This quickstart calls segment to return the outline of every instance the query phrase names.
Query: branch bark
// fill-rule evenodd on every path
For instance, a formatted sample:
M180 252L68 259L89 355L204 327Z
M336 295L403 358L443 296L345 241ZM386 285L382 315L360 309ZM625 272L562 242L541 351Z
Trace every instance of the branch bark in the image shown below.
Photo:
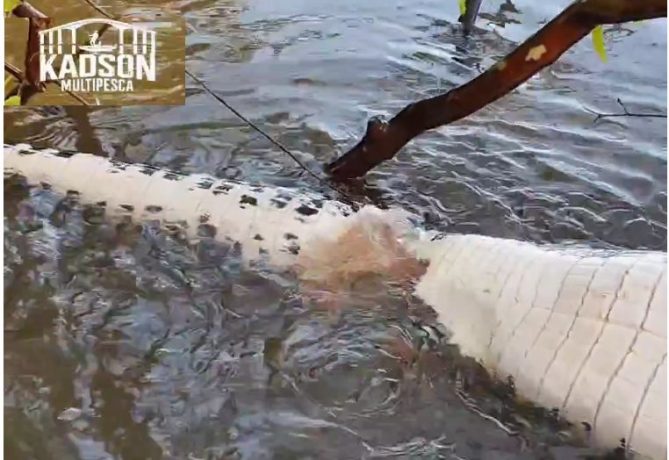
M33 94L43 91L45 83L40 81L40 64L39 53L40 49L39 32L49 27L52 19L25 1L12 10L13 15L22 18L28 18L29 24L28 40L26 46L25 63L25 78L20 90L21 101L24 105Z
M47 83L53 83L62 88L61 84L58 80L53 81L49 80L45 81L40 81L39 40L39 32L47 28L51 25L51 18L40 11L27 2L24 1L11 11L17 17L29 19L29 32L26 48L26 55L24 64L26 69L26 75L9 63L5 63L5 70L18 80L18 85L5 95L5 99L18 93L20 94L22 106L27 104L30 98L39 92L43 91ZM83 105L87 106L91 105L85 99L69 90L63 90ZM97 31L100 37L110 26L105 24ZM104 11L96 8L104 14L109 17ZM82 52L79 50L77 56Z
M499 62L471 81L444 94L410 104L387 123L375 117L369 120L366 132L361 141L345 154L325 167L332 178L341 180L360 177L379 164L392 158L401 148L418 135L433 128L451 123L467 116L507 94L542 69L556 61L560 56L600 24L614 24L667 16L667 0L577 0L561 13Z
M21 88L25 81L23 74L21 71L11 64L6 62L4 66L5 71L12 75L18 82L18 88L13 89L9 94L5 95L5 99L9 97L14 95L21 90ZM64 91L83 105L88 106L90 105L85 99L69 90L62 90ZM62 84L58 81L50 81L50 80L45 83L54 83L62 89ZM22 101L23 105L26 103ZM31 96L36 93L32 93Z

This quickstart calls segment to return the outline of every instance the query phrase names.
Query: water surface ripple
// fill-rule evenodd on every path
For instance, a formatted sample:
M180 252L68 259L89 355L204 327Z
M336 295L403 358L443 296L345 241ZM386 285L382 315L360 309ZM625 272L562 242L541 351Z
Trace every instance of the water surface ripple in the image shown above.
M234 249L203 238L193 242L157 226L112 225L102 218L101 211L25 185L15 178L5 181L5 380L6 454L15 459L440 458L572 458L584 452L552 417L509 405L504 386L491 383L444 344L417 353L424 332L418 324L434 324L432 312L411 296L385 286L368 286L337 309L322 309L302 297L294 278L260 269L242 269ZM609 63L600 63L587 40L512 94L463 121L423 135L367 177L360 191L382 203L400 205L422 216L427 226L445 231L476 233L542 242L666 250L666 120L622 117L594 122L592 111L615 112L618 97L634 112L666 112L666 20L615 27L607 31ZM164 7L180 8L188 25L187 67L316 170L355 143L371 115L391 116L411 101L443 92L472 78L530 34L569 2L485 1L479 27L470 39L463 39L455 22L458 3L432 0L284 1L183 0L168 2L108 2L111 11L121 16L141 7L143 15ZM79 150L172 169L312 190L321 188L295 164L189 81L186 107L62 108L22 108L5 111L5 141ZM460 387L472 394L478 405L523 432L511 437L467 408L455 393ZM53 7L73 15L74 1Z

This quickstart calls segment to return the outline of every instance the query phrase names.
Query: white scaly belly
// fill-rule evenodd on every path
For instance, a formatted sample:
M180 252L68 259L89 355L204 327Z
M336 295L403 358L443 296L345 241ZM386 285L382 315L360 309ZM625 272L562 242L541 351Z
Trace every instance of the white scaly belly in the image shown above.
M441 321L454 333L453 339L465 354L475 357L500 378L513 377L518 395L549 408L559 408L562 416L575 423L586 422L592 427L596 442L614 447L623 437L630 448L656 459L666 458L666 388L667 262L665 253L628 251L603 252L586 249L545 247L515 241L467 235L453 235L441 241L429 269L416 288L417 295L439 312Z
M448 235L436 241L416 235L405 242L419 257L430 260L430 266L416 286L416 294L435 309L464 354L472 356L500 378L513 377L519 395L548 408L559 408L563 416L575 423L586 422L592 427L595 440L601 445L615 447L623 437L629 447L640 454L659 459L666 459L666 286L667 266L666 253L649 251L597 251L586 248L562 248L473 235ZM113 164L109 160L90 155L59 156L57 151L36 151L25 145L5 146L4 171L21 174L32 184L45 183L61 194L76 190L83 203L105 202L109 215L130 215L137 220L160 219L167 222L181 222L192 235L201 224L214 229L219 240L239 242L244 260L265 259L275 267L288 267L296 261L296 255L325 240L334 241L347 229L368 219L391 222L394 229L408 230L406 214L367 207L356 213L346 205L311 194L298 194L288 189L251 186L201 175L181 176L140 165Z

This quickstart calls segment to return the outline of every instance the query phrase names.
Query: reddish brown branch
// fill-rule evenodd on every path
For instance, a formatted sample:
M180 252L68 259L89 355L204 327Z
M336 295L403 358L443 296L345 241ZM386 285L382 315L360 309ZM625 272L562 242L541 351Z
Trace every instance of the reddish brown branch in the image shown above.
M598 25L619 23L667 16L667 0L577 0L535 34L495 65L471 81L444 94L408 105L388 123L375 118L368 122L366 133L360 142L344 155L326 166L328 172L334 179L345 179L363 176L370 170L382 162L392 158L405 145L415 137L427 130L453 122L467 116L507 94L542 69L554 62L566 51Z
M5 63L4 69L16 79L20 82L24 79L22 72L17 68L11 64L9 63Z
M25 64L25 79L21 89L21 101L24 105L31 96L38 92L44 91L44 83L40 81L40 66L39 51L40 49L39 32L49 27L51 23L51 19L43 13L25 1L12 10L13 15L23 18L28 18L29 22L29 27L24 66Z
M6 62L4 67L6 71L10 74L19 82L17 88L15 88L7 94L5 95L5 99L14 95L18 93L21 89L25 81L23 74L20 70L11 64ZM87 106L90 105L85 99L69 90L64 90L65 92L78 101L83 105ZM49 83L53 83L62 88L62 87L59 81L49 81ZM22 101L22 105L26 103Z
M62 88L60 81L40 81L39 40L39 32L47 28L51 25L51 18L40 11L27 2L24 1L12 10L12 14L18 17L29 19L29 33L25 61L26 73L25 77L21 71L9 63L5 63L5 70L16 78L20 84L9 93L5 95L5 98L12 96L19 93L21 98L21 104L25 105L32 96L39 92L43 91L46 83L53 83ZM82 104L86 106L90 105L86 100L69 90L63 90L68 94ZM100 37L109 27L109 24L104 24L97 33Z

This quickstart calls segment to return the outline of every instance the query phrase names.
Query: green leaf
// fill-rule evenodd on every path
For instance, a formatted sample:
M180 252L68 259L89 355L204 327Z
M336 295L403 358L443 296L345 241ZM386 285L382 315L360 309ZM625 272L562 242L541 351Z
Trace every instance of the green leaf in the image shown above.
M9 90L14 81L14 80L13 76L10 76L6 78L4 86L6 92Z
M20 96L16 95L5 99L4 104L6 106L20 106L21 104Z
M4 0L4 12L5 14L10 13L19 5L21 4L22 0Z
M603 29L601 24L593 29L592 34L592 41L594 49L600 58L603 62L607 62L607 55L605 45Z
M466 0L458 0L458 4L460 13L460 15L464 15L466 12ZM6 1L8 0L4 0Z

